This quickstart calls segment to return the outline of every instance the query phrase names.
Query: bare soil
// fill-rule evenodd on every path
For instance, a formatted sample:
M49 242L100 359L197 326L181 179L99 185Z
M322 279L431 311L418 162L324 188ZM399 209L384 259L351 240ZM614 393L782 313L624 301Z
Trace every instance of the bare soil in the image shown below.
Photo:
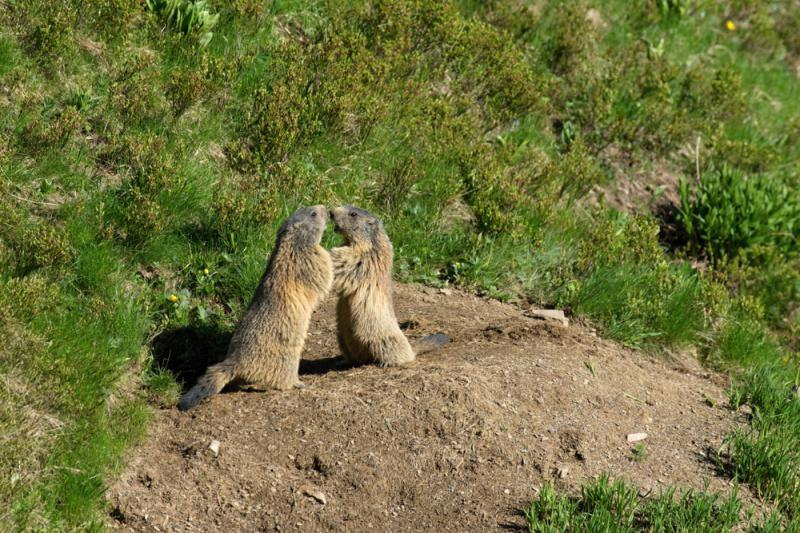
M675 164L665 160L657 160L645 166L636 162L631 154L617 146L611 145L602 153L602 157L613 173L614 179L603 185L595 186L588 194L589 203L599 203L601 199L606 205L628 213L656 213L665 206L676 206L680 204L679 189L679 180L682 172ZM691 158L693 154L686 152L690 149L687 145L681 153L684 157Z
M573 323L567 328L525 316L524 310L464 293L398 285L396 309L411 338L442 330L454 339L447 347L420 356L414 366L392 369L338 367L333 304L329 299L314 316L301 369L306 388L285 393L245 390L225 392L192 411L161 410L146 442L132 452L127 469L107 492L113 508L110 526L130 531L374 531L473 531L523 527L522 511L546 481L575 494L581 482L605 472L631 481L646 495L669 485L726 492L732 487L709 458L729 430L744 422L744 413L728 410L722 377L699 368L691 358L678 362L654 358L597 337L590 327ZM626 435L645 431L647 458L636 462ZM217 455L208 447L213 440L220 441ZM752 501L744 487L739 494Z

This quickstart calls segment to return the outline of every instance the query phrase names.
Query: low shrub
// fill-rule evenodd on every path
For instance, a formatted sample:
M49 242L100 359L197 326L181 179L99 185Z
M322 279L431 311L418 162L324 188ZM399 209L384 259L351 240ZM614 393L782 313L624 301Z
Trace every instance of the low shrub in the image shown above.
M702 250L713 260L736 256L742 251L758 246L774 246L788 256L796 255L800 249L798 234L800 230L800 201L793 189L777 177L763 174L747 175L726 165L716 168L710 168L691 189L687 179L681 179L679 217L693 245Z
M145 0L148 9L162 16L172 28L184 34L198 34L198 41L201 46L207 46L213 37L211 30L218 22L219 15L211 13L206 0Z

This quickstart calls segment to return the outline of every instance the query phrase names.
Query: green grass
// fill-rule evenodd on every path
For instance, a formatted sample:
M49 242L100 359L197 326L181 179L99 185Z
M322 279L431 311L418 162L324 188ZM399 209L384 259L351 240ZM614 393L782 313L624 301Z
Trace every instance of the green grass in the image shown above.
M751 509L744 509L736 488L724 497L705 491L691 490L677 491L674 487L663 490L657 495L641 495L637 488L620 479L612 481L607 473L598 478L582 484L579 495L573 497L557 492L551 484L546 484L524 512L529 532L575 531L580 532L610 531L619 532L647 531L656 532L695 531L726 531L741 530L764 532L793 531L800 526L796 519L784 520L778 512L759 515Z
M762 366L750 370L741 382L734 386L730 392L731 402L734 407L746 404L752 408L751 427L736 431L728 436L726 444L727 466L736 478L753 485L759 495L777 503L787 515L796 519L800 516L800 429L800 372L787 373L784 367Z
M141 359L141 344L145 330L145 318L132 298L109 289L109 301L85 301L73 295L59 294L57 289L36 277L5 280L0 301L3 337L14 341L2 349L0 361L4 379L4 438L13 447L3 453L3 469L9 484L0 486L0 495L9 505L0 517L2 523L33 529L64 526L85 527L97 519L85 511L97 507L105 489L104 478L114 472L123 451L143 434L149 413L136 391L136 368Z
M594 320L606 336L655 353L697 344L706 363L744 377L734 397L757 412L750 429L731 436L724 460L729 472L792 515L798 411L784 397L798 364L800 276L793 211L775 196L796 194L800 138L798 81L788 66L800 53L800 10L791 2L650 1L542 2L533 10L526 2L320 1L150 2L150 8L135 0L5 0L0 13L0 334L10 340L0 347L0 524L5 528L62 529L95 527L103 518L102 486L118 467L123 450L144 435L151 404L170 406L181 384L153 358L154 337L183 329L229 333L256 286L279 222L300 204L349 202L381 214L395 245L397 278L437 285L456 285L500 299L559 306ZM626 214L587 202L586 192L623 174L649 173L658 166L685 177L686 246L664 250L654 216ZM725 165L733 176L758 177L759 212L706 177ZM197 27L178 17L194 9L204 12ZM603 19L597 27L585 18L591 6ZM711 257L709 269L695 269L691 261ZM770 219L776 201L789 216ZM724 213L725 224L710 223L708 213ZM725 30L726 18L736 21L736 31ZM665 517L681 513L667 505Z
M646 445L643 443L638 443L631 449L633 460L637 462L641 462L646 460L648 456Z
M583 484L578 497L571 497L558 493L551 484L546 484L525 511L529 532L581 531L612 531L616 532L641 531L665 532L670 531L730 531L737 527L745 527L751 531L782 531L780 515L776 513L760 519L744 512L735 488L725 498L703 491L687 490L679 493L673 488L665 490L656 496L642 498L636 488L622 480L611 481L608 475L604 474L597 479Z

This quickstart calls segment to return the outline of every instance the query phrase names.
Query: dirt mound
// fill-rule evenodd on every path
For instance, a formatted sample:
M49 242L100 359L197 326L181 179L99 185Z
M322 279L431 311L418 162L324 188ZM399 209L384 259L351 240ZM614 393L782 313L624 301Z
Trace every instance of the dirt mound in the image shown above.
M448 347L422 356L412 367L386 370L373 367L337 369L333 301L329 301L314 315L303 366L306 389L284 393L241 391L223 393L190 413L163 410L146 444L135 450L126 471L108 492L114 508L112 525L123 529L153 531L262 530L480 530L523 525L520 512L547 479L564 489L575 490L581 481L606 471L626 478L646 492L671 484L702 489L706 479L710 490L727 492L730 481L718 476L706 455L742 417L720 406L726 404L718 377L700 369L665 363L597 338L589 329L575 325L566 328L528 318L517 308L459 293L399 286L396 301L398 315L411 337L442 330L454 339ZM647 459L635 461L626 434L646 431ZM208 446L213 440L220 442L217 455Z

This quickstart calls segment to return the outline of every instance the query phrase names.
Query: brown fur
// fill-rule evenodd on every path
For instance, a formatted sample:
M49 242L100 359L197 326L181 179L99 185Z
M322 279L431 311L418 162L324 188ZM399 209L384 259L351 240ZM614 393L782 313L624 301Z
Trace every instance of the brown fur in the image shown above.
M195 386L182 397L179 406L183 410L188 409L220 391L224 386L235 379L267 388L285 390L301 385L298 373L300 358L312 312L332 286L332 267L329 253L319 245L327 220L327 211L323 205L300 209L284 223L279 232L271 257L251 304L236 328L225 360L208 368Z
M338 339L345 360L353 364L374 363L385 367L406 364L415 360L415 351L399 327L394 311L392 274L393 248L380 220L367 211L350 206L341 206L330 211L337 231L345 237L346 245L330 251L334 270L334 291L338 294L337 313ZM422 339L420 345L426 351L450 341L442 335Z

